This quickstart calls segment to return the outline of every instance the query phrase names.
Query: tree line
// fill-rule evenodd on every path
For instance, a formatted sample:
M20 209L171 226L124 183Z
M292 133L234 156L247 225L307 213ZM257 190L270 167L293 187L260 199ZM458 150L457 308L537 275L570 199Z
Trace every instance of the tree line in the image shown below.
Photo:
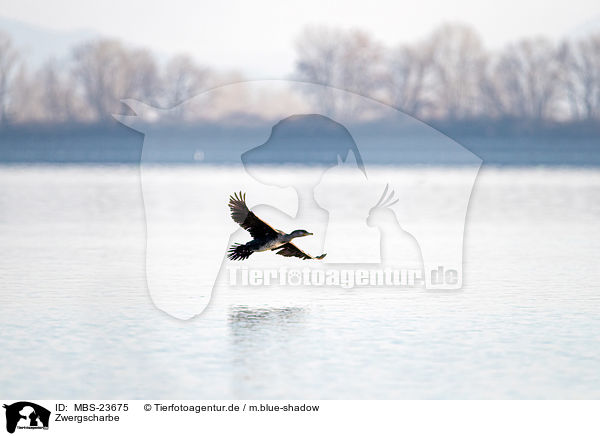
M596 121L600 119L600 34L556 42L542 37L519 40L495 51L486 50L479 35L470 27L458 24L444 24L420 41L388 47L366 32L359 29L349 30L313 25L304 29L295 43L296 61L293 79L328 85L376 99L424 120L469 120L473 119L543 121ZM85 42L73 48L69 60L49 60L39 68L31 68L24 61L8 35L0 32L0 124L32 123L104 122L121 109L120 98L134 98L158 107L170 108L217 84L243 80L241 73L223 73L196 62L189 56L179 55L161 63L149 50L130 47L117 40L101 39ZM349 101L328 101L334 112L348 111ZM184 121L194 121L194 112L180 114Z
M387 48L365 31L319 27L307 28L296 42L297 57L296 76L303 80L331 85L375 98L422 119L466 120L471 119L515 119L537 121L599 120L600 116L600 33L577 40L565 40L557 43L542 37L524 39L507 45L499 51L486 51L479 36L470 26L447 24L438 28L423 40Z

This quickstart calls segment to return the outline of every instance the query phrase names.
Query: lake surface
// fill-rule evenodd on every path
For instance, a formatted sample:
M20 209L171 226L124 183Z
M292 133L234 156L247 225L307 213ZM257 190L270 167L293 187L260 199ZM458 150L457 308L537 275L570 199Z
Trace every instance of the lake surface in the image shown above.
M217 288L208 309L201 315L185 322L171 317L154 307L146 285L145 264L146 230L139 166L4 166L0 170L0 345L3 355L0 365L0 390L4 398L313 398L317 399L572 398L600 398L600 227L600 169L482 167L470 204L464 242L464 288L456 292L429 292L419 289ZM437 168L440 180L461 169Z

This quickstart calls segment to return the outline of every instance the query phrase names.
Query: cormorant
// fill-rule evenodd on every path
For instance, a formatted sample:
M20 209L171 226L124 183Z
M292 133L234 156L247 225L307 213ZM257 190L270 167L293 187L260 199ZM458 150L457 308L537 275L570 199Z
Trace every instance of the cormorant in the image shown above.
M229 248L227 256L232 260L246 260L253 252L260 252L269 250L274 251L279 250L275 253L287 257L297 257L303 259L323 259L327 254L314 257L307 254L291 243L292 239L299 237L313 235L305 230L295 230L289 234L282 231L274 229L269 225L260 219L252 212L248 208L245 202L245 193L240 192L230 196L229 203L232 219L244 229L250 233L254 239L244 244L235 243Z

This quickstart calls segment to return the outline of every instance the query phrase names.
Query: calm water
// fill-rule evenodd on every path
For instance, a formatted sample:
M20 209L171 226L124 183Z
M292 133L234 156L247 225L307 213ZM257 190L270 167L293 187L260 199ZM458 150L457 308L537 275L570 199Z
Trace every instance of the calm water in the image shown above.
M0 350L0 393L5 398L535 398L600 398L600 229L600 170L482 168L471 202L466 229L464 255L465 286L462 291L446 293L391 289L217 289L207 312L189 321L176 320L155 308L147 292L145 273L145 227L139 167L42 167L0 167ZM459 170L439 169L440 181Z

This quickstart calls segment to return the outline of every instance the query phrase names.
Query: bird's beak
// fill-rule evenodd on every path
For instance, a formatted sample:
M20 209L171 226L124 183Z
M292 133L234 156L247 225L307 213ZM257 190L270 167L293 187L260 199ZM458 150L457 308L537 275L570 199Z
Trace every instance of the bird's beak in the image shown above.
M307 233L307 235L313 235L313 233Z

